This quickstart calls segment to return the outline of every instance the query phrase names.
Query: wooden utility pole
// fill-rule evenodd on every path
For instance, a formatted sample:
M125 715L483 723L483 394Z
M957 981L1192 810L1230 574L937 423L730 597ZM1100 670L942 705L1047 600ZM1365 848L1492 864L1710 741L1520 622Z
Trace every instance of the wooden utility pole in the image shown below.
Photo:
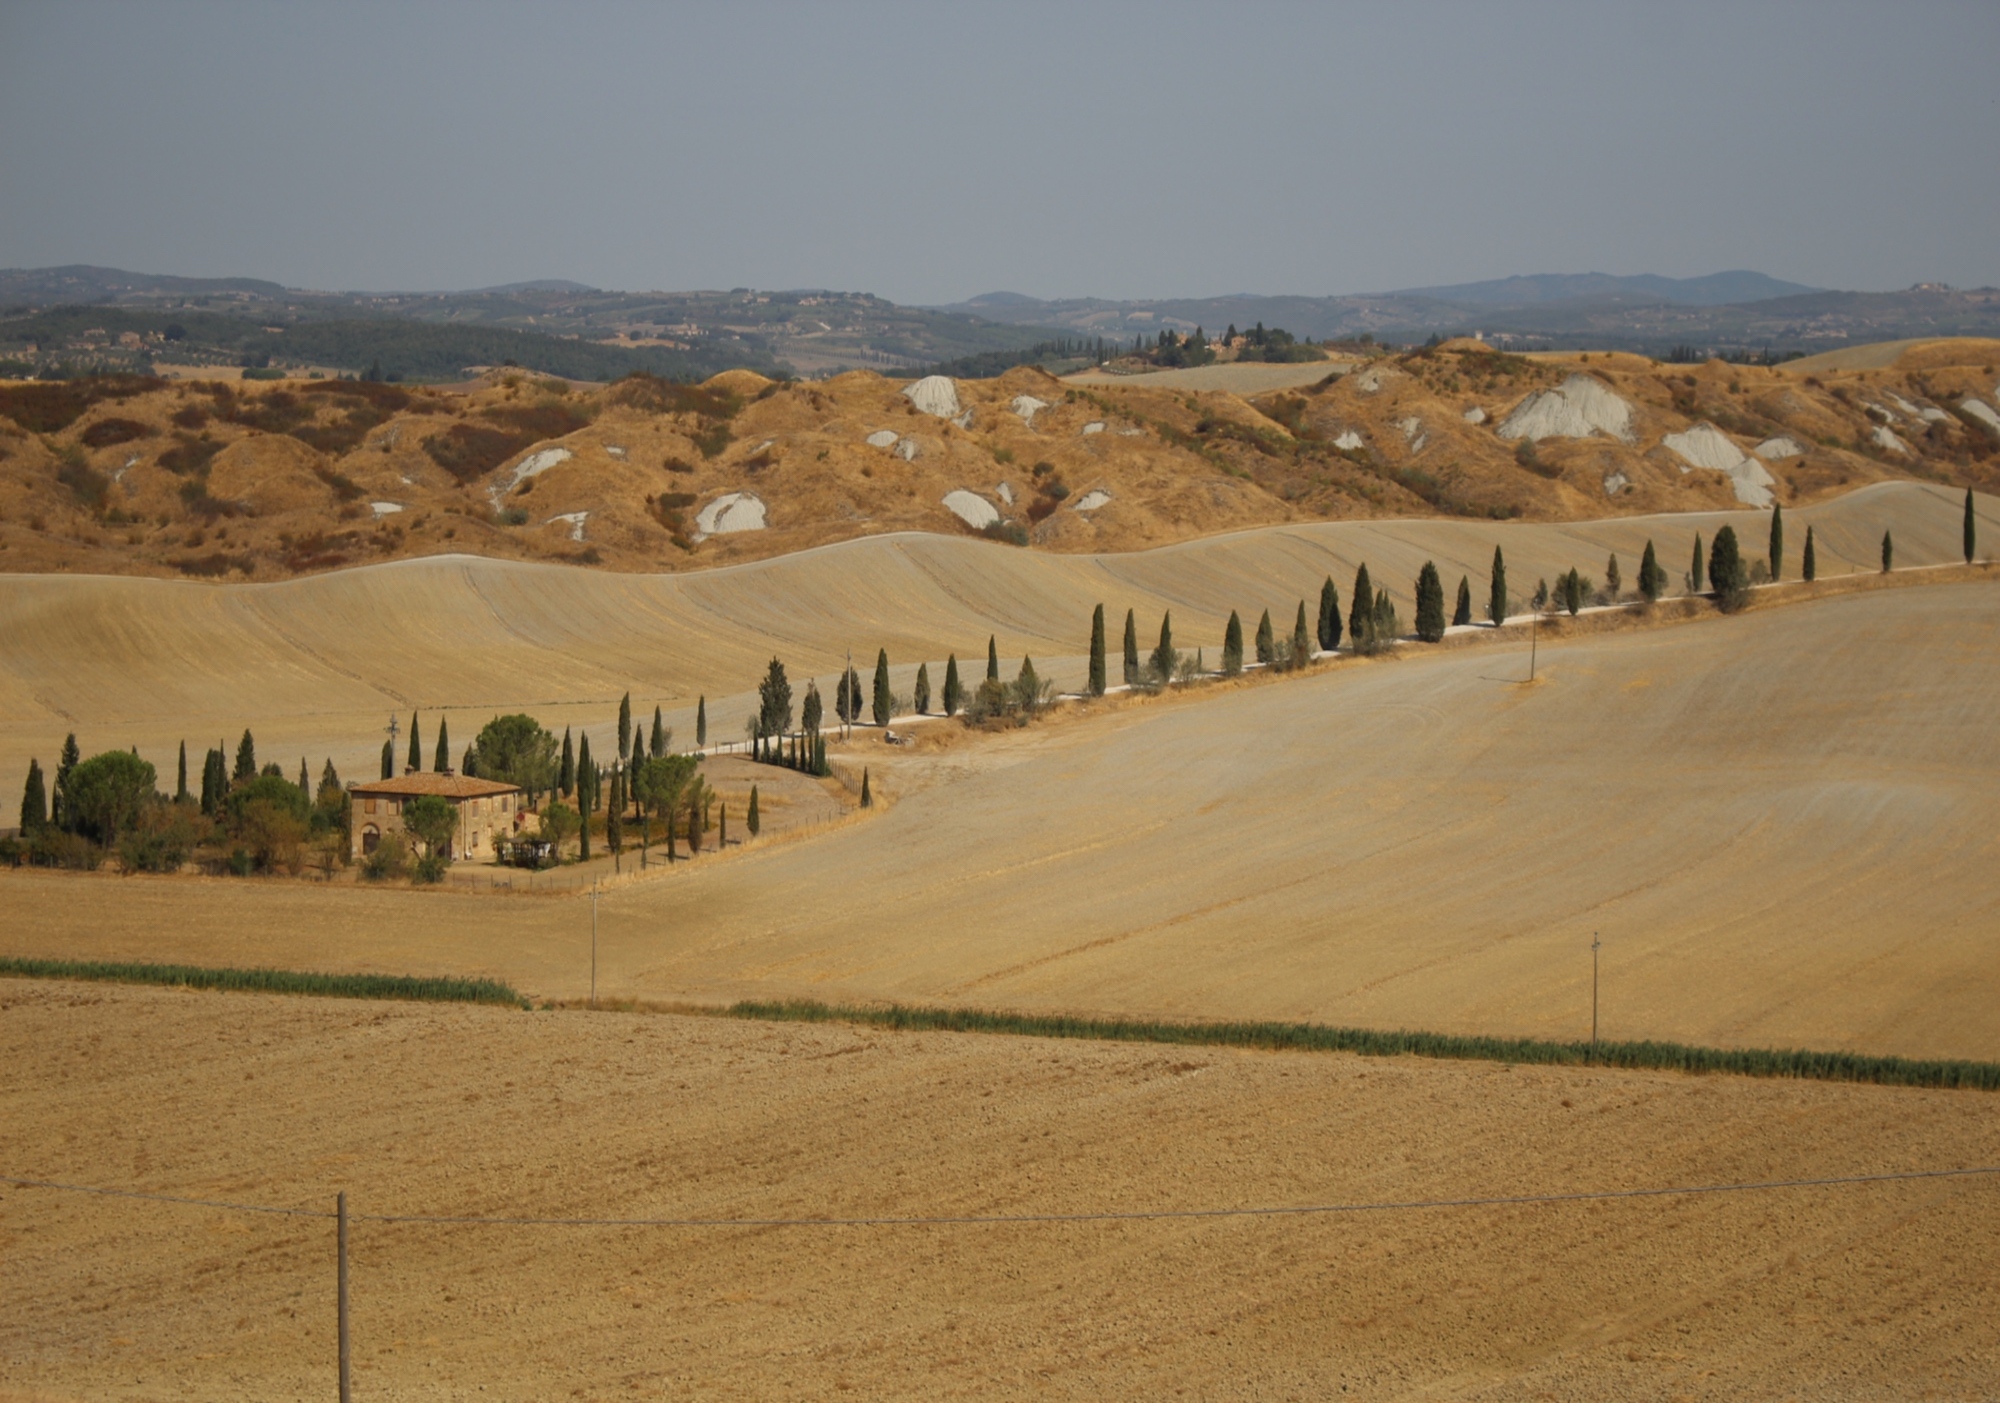
M1591 1060L1594 1064L1598 1045L1598 1026L1599 951L1601 944L1598 934L1594 931L1592 944L1593 964L1592 1028L1591 1039Z
M348 1251L348 1219L346 1194L343 1190L337 1194L337 1325L338 1347L338 1387L340 1403L351 1403L351 1386Z

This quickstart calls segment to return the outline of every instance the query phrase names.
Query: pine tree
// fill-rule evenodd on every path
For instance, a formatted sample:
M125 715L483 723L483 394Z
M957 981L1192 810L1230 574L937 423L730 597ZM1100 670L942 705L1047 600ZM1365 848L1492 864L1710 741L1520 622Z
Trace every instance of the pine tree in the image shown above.
M631 743L631 713L630 696L628 691L621 699L617 721L618 759L625 762L630 759Z
M962 686L954 653L949 655L941 698L945 717L956 716L962 702Z
M392 778L394 774L394 759L393 742L389 740L384 740L380 762L380 778L384 780Z
M1802 553L1802 577L1807 583L1816 580L1816 555L1813 526L1809 525Z
M650 733L649 753L655 757L664 755L668 748L669 736L663 724L663 712L657 704Z
M1654 544L1649 537L1642 556L1639 581L1640 591L1648 603L1656 602L1664 589L1664 573L1658 563Z
M707 749L707 722L705 706L705 693L698 697L696 723L696 739L697 749Z
M574 792L576 771L571 728L566 726L561 752L557 783L558 793L566 797Z
M885 649L879 649L877 663L873 680L872 713L876 725L886 728L892 718L892 698L889 665Z
M1336 586L1329 575L1324 579L1319 599L1318 640L1321 651L1330 654L1337 650L1342 634L1342 623L1339 598Z
M1243 663L1243 645L1242 626L1237 611L1232 611L1225 632L1222 657L1222 671L1225 676L1234 676L1241 674Z
M1505 563L1501 547L1495 546L1489 589L1489 599L1487 608L1489 619L1496 628L1505 624L1508 612L1508 598Z
M1123 636L1123 678L1125 685L1130 686L1136 682L1139 664L1136 636L1135 614L1132 609L1128 609Z
M1964 502L1962 534L1963 551L1965 563L1969 565L1974 561L1976 550L1976 524L1974 495L1972 489L1968 488Z
M758 787L753 784L748 803L746 826L750 835L754 839L759 835L761 827Z
M1275 659L1275 636L1268 609L1262 613L1253 641L1254 652L1257 663L1269 666Z
M1699 594L1705 591L1707 575L1704 560L1702 537L1697 533L1695 537L1689 578L1691 592Z
M413 711L412 719L409 730L409 745L407 766L410 771L420 771L422 767L422 755L418 713Z
M1106 689L1106 645L1104 607L1100 602L1094 609L1089 651L1088 694L1092 696L1104 696Z
M864 766L864 774L860 797L860 806L864 808L872 807L872 796L868 769Z
M1893 542L1891 532L1885 530L1882 540L1881 551L1881 568L1883 573L1889 573L1893 568Z
M175 797L176 803L187 803L190 798L187 777L187 754L185 740L180 741L177 771L177 783Z
M1605 574L1606 590L1611 602L1615 603L1622 590L1623 578L1617 555L1613 553L1608 556Z
M49 816L43 773L37 760L31 759L24 788L19 818L20 833L24 837L31 836L47 824Z
M1468 577L1462 576L1457 595L1451 623L1453 627L1470 626L1472 605Z
M256 777L258 773L254 741L250 731L246 728L240 741L236 754L235 763L231 778L233 783L239 783Z
M1291 664L1294 668L1303 667L1311 661L1313 648L1313 636L1308 626L1304 599L1300 600L1291 642Z
M1170 611L1163 615L1159 641L1149 660L1163 683L1171 683L1177 664L1177 655L1172 639Z
M1358 569L1350 603L1348 630L1350 645L1356 653L1372 652L1377 642L1373 629L1375 614L1375 600L1367 567L1364 562Z
M1733 526L1724 526L1717 533L1711 548L1708 568L1709 580L1715 591L1720 607L1729 612L1741 608L1747 599L1748 575Z
M1415 627L1417 636L1421 641L1435 643L1443 638L1445 626L1444 604L1441 580L1433 561L1427 561L1420 572L1415 591L1416 605Z
M987 681L999 681L999 669L995 636L990 635L987 668Z
M1768 541L1768 568L1771 581L1776 582L1781 579L1784 544L1782 505L1774 502Z

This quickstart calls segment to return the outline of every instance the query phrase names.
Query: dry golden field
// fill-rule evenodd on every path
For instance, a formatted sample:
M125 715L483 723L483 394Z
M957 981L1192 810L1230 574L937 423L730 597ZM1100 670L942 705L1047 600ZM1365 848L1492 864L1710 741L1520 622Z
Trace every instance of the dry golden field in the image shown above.
M0 980L0 1112L9 1174L321 1211L345 1188L357 1214L723 1218L1002 1215L1366 1203L1734 1183L2000 1164L2000 1124L1985 1093L854 1030L664 1016L356 1003ZM352 1252L356 1399L891 1398L1650 1400L1990 1398L2000 1370L2000 1198L1990 1177L1619 1200L1243 1218L870 1227L648 1228L355 1223ZM4 1187L0 1205L0 1400L258 1400L333 1396L334 1253L331 1223Z

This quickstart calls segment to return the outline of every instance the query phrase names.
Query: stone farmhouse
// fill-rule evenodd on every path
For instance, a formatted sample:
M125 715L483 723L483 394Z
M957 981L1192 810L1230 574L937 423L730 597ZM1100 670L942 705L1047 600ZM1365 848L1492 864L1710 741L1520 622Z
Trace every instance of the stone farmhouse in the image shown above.
M351 853L357 859L373 852L385 834L403 831L403 807L420 797L436 795L450 802L458 814L458 827L453 843L452 860L494 858L497 842L513 835L524 811L522 790L515 785L443 772L408 771L400 777L355 784L351 790Z

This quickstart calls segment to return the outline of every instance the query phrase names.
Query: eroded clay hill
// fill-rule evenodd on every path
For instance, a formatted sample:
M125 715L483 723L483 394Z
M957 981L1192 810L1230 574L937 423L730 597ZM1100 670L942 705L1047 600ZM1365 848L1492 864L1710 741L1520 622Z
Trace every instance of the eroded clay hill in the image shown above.
M1307 388L1248 397L1131 383L1079 385L1020 369L992 381L893 380L862 371L821 382L776 383L734 371L694 388L639 378L596 389L510 373L450 389L319 380L263 385L134 380L0 386L0 569L276 579L384 559L453 553L667 572L779 555L836 540L900 530L987 533L1059 552L1125 551L1268 523L1427 516L1568 521L1641 513L1808 503L1872 481L1901 477L2000 488L2000 342L1918 343L1883 368L1671 366L1626 354L1515 358L1470 341L1365 362Z

